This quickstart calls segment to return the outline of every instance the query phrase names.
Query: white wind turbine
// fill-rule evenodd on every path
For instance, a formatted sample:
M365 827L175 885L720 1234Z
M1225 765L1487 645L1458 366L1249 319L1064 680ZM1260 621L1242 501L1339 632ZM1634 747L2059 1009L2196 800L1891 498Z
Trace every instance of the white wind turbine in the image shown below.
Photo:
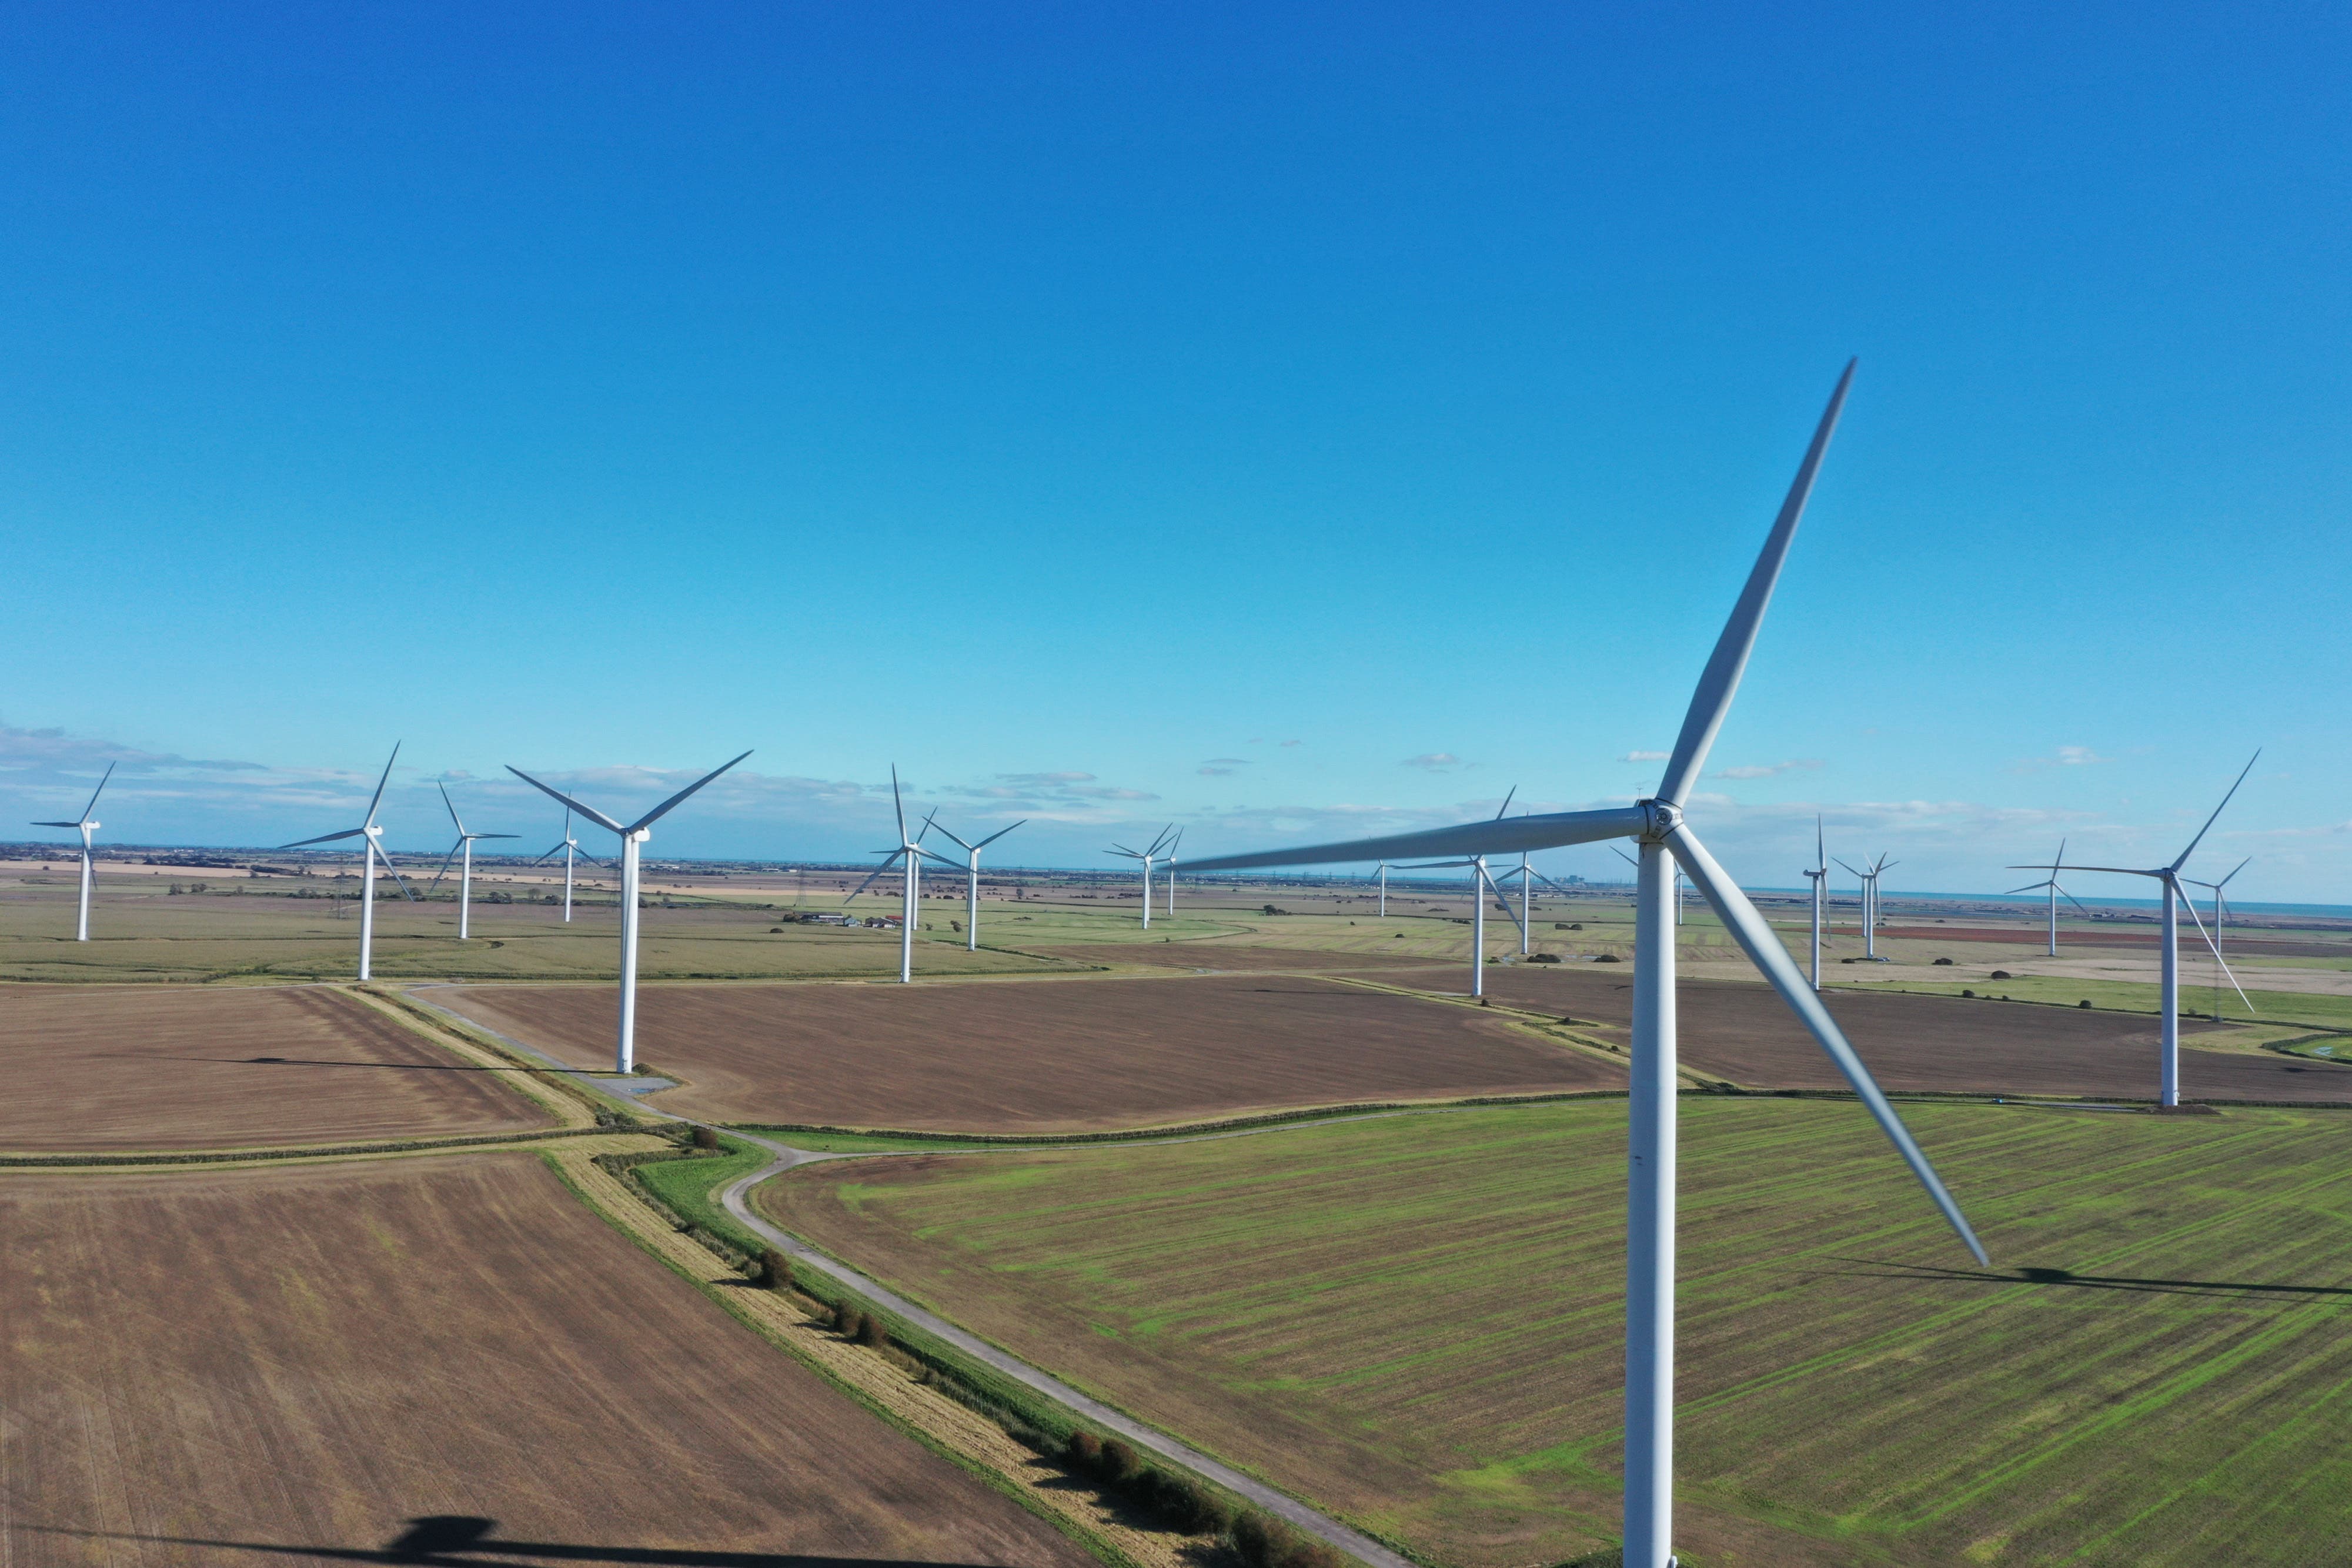
M2058 883L2057 873L2064 868L2063 857L2066 841L2063 839L2056 857L2049 866L2030 868L2046 870L2051 873L2045 881L2010 891L2011 895L2025 892L2048 890L2046 956L2058 956L2058 901L2062 894L2087 915L2091 913Z
M665 800L627 826L509 765L508 771L562 803L570 811L616 834L621 841L620 898L622 915L620 981L615 1071L624 1075L634 1071L634 1043L640 917L638 900L641 847L650 838L650 825L751 754L749 749Z
M2162 1013L2159 1071L2159 1102L2166 1108L2179 1104L2179 998L2178 913L2185 899L2179 871L2227 805L2261 754L2258 749L2195 837L2170 864L2154 868L2077 866L2067 869L2113 874L2126 874L2158 879L2162 889L2160 1009ZM2190 916L2234 987L2237 983L2191 902L2187 903ZM2008 869L2043 869L2023 865Z
M1685 923L1685 887L1683 873L1677 868L1674 873L1673 892L1675 924L1679 926ZM1612 851L1630 865L1634 866L1638 873L1640 863L1636 858L1613 846Z
M1377 866L1377 876L1379 904L1378 915L1380 918L1385 918L1386 885L1388 873L1391 868L1390 862L1383 861Z
M1530 952L1529 936L1532 917L1531 881L1541 881L1563 896L1568 896L1568 890L1544 874L1533 871L1528 852L1522 852L1520 864L1516 873L1520 881L1520 904L1519 909L1520 953L1523 957ZM1505 875L1514 874L1512 871L1507 870Z
M375 871L378 859L383 858L385 870L399 885L404 897L414 901L414 896L383 852L380 842L382 832L374 819L400 744L395 743L361 826L280 846L289 849L358 837L364 841L363 877L358 980L371 979Z
M1184 831L1180 828L1168 847L1165 880L1165 913L1171 920L1174 916L1177 856Z
M1842 861L1834 862L1857 877L1862 885L1862 904L1864 942L1864 962L1877 962L1874 947L1875 930L1878 921L1878 881L1885 869L1900 862L1889 861L1884 852L1866 871L1855 868Z
M568 924L572 921L572 913L575 856L579 854L580 845L572 830L572 811L567 808L564 821L562 839L535 861L533 864L543 863L561 851L565 856L563 921ZM590 856L585 858L593 864L604 863Z
M81 838L79 887L77 941L89 941L89 925L93 888L92 834L103 825L90 817L97 800L109 780L115 763L110 761L79 820L73 821L39 821L29 824L78 830Z
M517 838L516 834L469 832L464 826L444 786L436 780L458 836L429 886L428 892L441 881L453 859L462 856L459 904L460 908L458 940L469 940L470 869L472 843L478 841Z
M1443 869L1469 868L1473 870L1471 966L1473 970L1470 995L1483 999L1483 972L1486 957L1484 943L1485 901L1491 894L1507 915L1512 912L1489 873L1483 853L1455 860L1399 865L1396 869ZM1494 819L1500 821L1517 790L1514 785ZM1524 947L1525 922L1514 915L1521 928Z
M1816 866L1803 872L1811 885L1811 983L1816 993L1821 989L1821 967L1822 946L1824 892L1828 863L1821 819L1817 814L1817 847Z
M1747 954L1830 1056L1943 1215L1980 1262L1986 1258L1960 1211L1770 926L1697 839L1683 810L1736 692L1853 372L1850 363L1825 411L1782 507L1702 675L1656 795L1619 809L1530 816L1349 842L1214 857L1195 862L1196 872L1379 859L1412 854L1484 855L1629 837L1640 845L1630 1100L1625 1497L1622 1560L1627 1568L1667 1568L1671 1555L1676 1056L1670 864L1677 862L1698 886Z
M2204 882L2194 879L2184 879L2196 885L2207 887L2213 894L2214 922L2210 940L2218 961L2221 962L2225 972L2227 967L2221 952L2227 906L2225 892L2226 884L2251 863L2250 856L2217 882ZM2237 988L2250 1013L2253 1011L2250 1000L2237 985L2233 973L2231 977L2233 988Z
M901 843L895 849L878 852L887 857L843 902L850 903L895 863L903 863L901 983L911 983L912 943L919 918L921 861L927 853L945 862L946 858L920 847L921 833L908 835L900 786L892 765L894 804ZM933 821L927 818L922 831L927 833Z
M1116 843L1104 852L1138 861L1142 875L1141 925L1143 929L1149 930L1151 914L1152 865L1163 848L1167 847L1172 828L1171 824L1162 830L1144 851L1139 852Z
M967 950L977 951L977 918L979 907L979 867L981 852L985 847L1026 822L1024 819L989 835L977 842L969 842L943 827L937 829L965 851L967 857ZM954 861L934 852L926 852L951 866Z

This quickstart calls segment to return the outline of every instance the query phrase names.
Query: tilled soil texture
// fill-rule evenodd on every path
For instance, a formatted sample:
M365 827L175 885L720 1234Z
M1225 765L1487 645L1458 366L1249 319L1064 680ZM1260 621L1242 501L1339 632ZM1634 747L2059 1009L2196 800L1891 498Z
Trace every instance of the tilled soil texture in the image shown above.
M0 1176L0 1224L11 1239L0 1304L10 1330L0 1344L0 1560L21 1565L109 1563L586 1561L597 1563L1085 1564L1093 1560L1013 1502L850 1403L594 1218L530 1154L467 1155L352 1166L171 1176Z
M688 1085L657 1096L661 1108L716 1121L1018 1134L1079 1133L1332 1104L1623 1087L1614 1063L1548 1042L1469 1009L1309 977L1204 977L911 986L647 987L639 993L638 1054L656 1071L678 1073ZM583 1066L606 1066L614 998L603 988L468 988L429 994L482 1025Z
M249 1147L530 1130L548 1120L529 1099L501 1084L501 1072L457 1059L363 1002L327 988L78 988L0 986L0 1057L8 1066L11 1093L0 1098L0 1152L89 1152Z
M1823 998L1881 1087L1892 1091L2156 1097L2159 1021L2155 1017L1916 994L1832 991ZM1756 1088L1843 1088L1843 1079L1777 995L1762 985L1684 979L1677 988L1678 1055L1686 1069ZM2352 1069L2284 1057L2194 1050L2190 1039L2215 1027L2183 1019L2180 1071L2184 1098L2352 1103ZM1624 1028L1631 1024L1631 967L1499 967L1487 977L1486 991L1499 1004Z
M1948 926L1880 927L1880 940L1948 941L2042 947L2047 938L2044 930ZM2227 956L2352 957L2352 947L2340 936L2306 940L2229 935L2222 939ZM2130 930L2083 931L2061 929L2058 945L2062 956L2071 948L2131 949L2161 952L2161 931ZM2177 943L2183 958L2210 956L2195 926L2184 919ZM1849 927L1837 933L1853 942L1861 941L1860 929Z
M1159 967L1232 972L1267 972L1289 970L1372 973L1399 968L1423 968L1444 966L1449 960L1427 956L1246 946L1225 943L1141 943L1059 946L1048 949L1055 957L1103 965L1141 965ZM1453 965L1467 980L1466 942L1464 958Z

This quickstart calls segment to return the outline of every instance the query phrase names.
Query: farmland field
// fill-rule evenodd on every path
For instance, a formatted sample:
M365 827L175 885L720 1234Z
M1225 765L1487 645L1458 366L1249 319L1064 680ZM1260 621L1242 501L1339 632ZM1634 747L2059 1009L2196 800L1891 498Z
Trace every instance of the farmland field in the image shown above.
M0 1303L9 1327L0 1361L0 1562L20 1564L510 1559L765 1565L830 1563L1078 1565L1094 1560L1017 1505L860 1409L592 1216L533 1155L509 1154L192 1176L12 1176L0 1179L0 1218L11 1248ZM446 1520L432 1544L380 1556L415 1519Z
M9 1094L0 1100L0 1149L14 1152L229 1148L397 1137L520 1131L545 1125L548 1118L531 1101L503 1084L500 1072L457 1059L365 1003L327 988L63 987L0 985L0 1047L11 1076Z
M1081 1132L1356 1102L1622 1087L1615 1063L1553 1043L1472 1009L1307 977L1191 977L916 986L649 987L639 992L638 1051L644 1061L691 1082L657 1098L672 1112L730 1122L1032 1134ZM435 1001L501 1033L586 1067L608 1063L614 1000L608 988L478 987L431 991Z
M1905 1113L1994 1253L1994 1268L1977 1269L1853 1105L1684 1098L1678 1542L1704 1565L2076 1563L2112 1568L2335 1563L2352 1498L2352 1260L2339 1241L2352 1218L2352 1113L2254 1110L2189 1119L1987 1106L1908 1105ZM1623 1105L1593 1103L1412 1115L1184 1145L978 1155L895 1156L802 1168L761 1189L767 1212L1018 1353L1444 1563L1491 1568L1557 1561L1600 1544L1614 1523L1622 1371Z
M1892 991L1832 988L1823 998L1883 1088L1893 1091L2111 1095L2152 1099L2157 1092L2158 1022L2155 1017ZM1684 979L1677 989L1680 1060L1687 1069L1751 1087L1839 1088L1844 1082L1778 997L1762 984ZM2352 1103L2352 1071L2276 1055L2194 1050L2197 1038L2216 1026L2183 1020L2181 1073L2185 1098ZM1631 970L1609 974L1597 966L1501 967L1488 976L1486 990L1496 1002L1625 1029L1631 1018ZM1389 984L1420 984L1422 979L1388 976Z

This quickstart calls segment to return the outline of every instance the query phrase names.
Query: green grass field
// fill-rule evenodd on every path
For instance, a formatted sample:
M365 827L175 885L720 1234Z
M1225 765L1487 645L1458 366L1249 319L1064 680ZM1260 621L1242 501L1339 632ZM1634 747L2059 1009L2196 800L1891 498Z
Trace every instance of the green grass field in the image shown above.
M1857 986L1851 988L1890 989L1956 996L1964 988L2031 1001L2072 1005L2087 998L2095 1008L2154 1014L2160 1010L2160 987L2146 983L2021 975L2010 980L1961 982L1906 982L1883 988ZM2242 1020L2250 1017L2326 1029L2352 1030L2352 997L2259 989L2249 983L2245 998L2253 1004L2252 1015L2234 990L2221 987L2217 1002L2214 988L2205 983L2190 984L2185 975L2179 992L2184 1011L2194 1015ZM2260 972L2251 968L2241 975L2242 984Z
M2352 1475L2352 1114L2265 1111L2184 1119L1987 1107L1906 1106L1906 1114L1994 1251L1995 1268L1977 1270L1852 1105L1684 1099L1679 1477L1685 1563L2305 1565L2339 1560ZM866 1161L804 1168L761 1191L779 1220L1022 1354L1442 1564L1549 1564L1604 1543L1614 1525L1622 1343L1622 1106L1613 1103L1411 1116L1178 1145Z

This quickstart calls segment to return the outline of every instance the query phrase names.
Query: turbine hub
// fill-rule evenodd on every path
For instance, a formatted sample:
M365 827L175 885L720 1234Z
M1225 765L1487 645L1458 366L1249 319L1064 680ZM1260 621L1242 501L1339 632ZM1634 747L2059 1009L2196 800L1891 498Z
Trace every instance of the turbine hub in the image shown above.
M1637 802L1644 816L1646 825L1642 837L1646 841L1663 841L1682 821L1684 816L1680 808L1669 802L1651 798Z

